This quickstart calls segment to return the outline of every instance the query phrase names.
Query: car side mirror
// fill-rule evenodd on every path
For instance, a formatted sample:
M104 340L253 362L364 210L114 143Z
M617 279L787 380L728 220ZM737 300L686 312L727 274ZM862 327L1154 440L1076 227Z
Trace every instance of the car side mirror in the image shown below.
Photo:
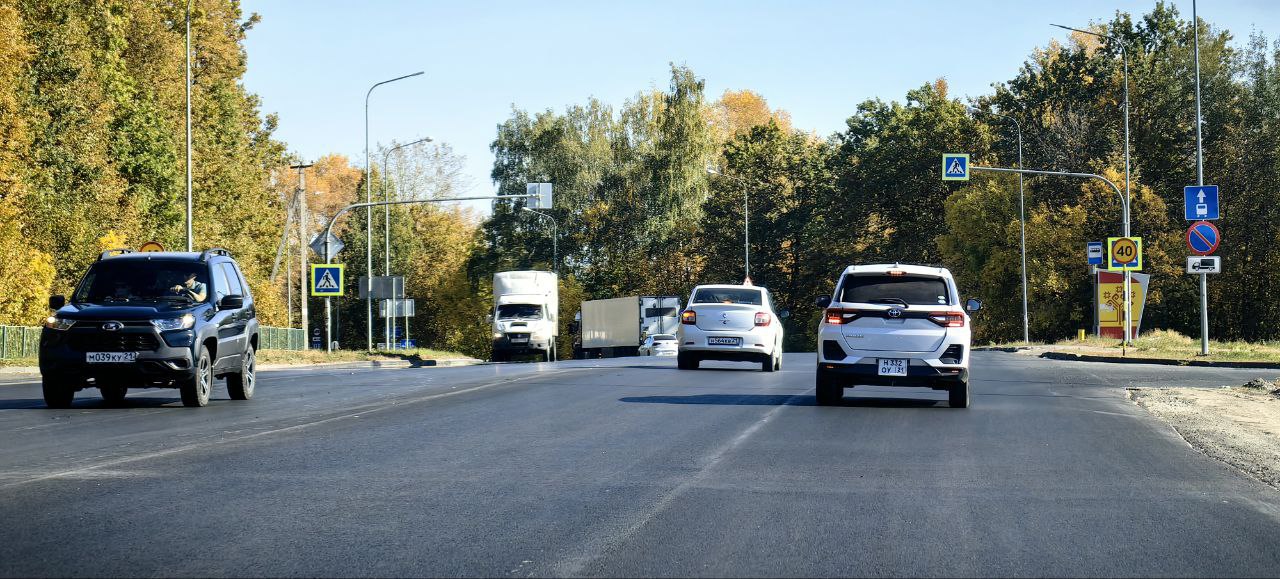
M49 298L48 303L49 309L56 310L60 309L66 305L66 301L65 296L61 295L54 295Z
M787 309L782 309L778 314L779 319L788 319L791 315L789 310Z
M239 309L244 307L244 297L240 295L227 295L222 298L218 304L220 309Z
M825 308L829 306L832 301L832 297L829 295L823 295L818 297L815 301L815 305L820 308Z
M981 301L977 299L972 298L967 301L965 308L968 312L976 312L981 309L982 305Z

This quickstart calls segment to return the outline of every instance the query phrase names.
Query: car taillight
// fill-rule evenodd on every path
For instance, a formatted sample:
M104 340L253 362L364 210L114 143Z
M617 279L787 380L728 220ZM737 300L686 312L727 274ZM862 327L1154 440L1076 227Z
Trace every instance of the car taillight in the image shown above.
M755 326L768 326L771 321L771 314L764 312L757 312L754 318L754 322Z
M848 310L837 308L828 308L824 314L825 323L837 325L849 323L857 319L861 315L855 310Z
M964 327L964 314L957 312L940 312L930 314L929 319L940 326L947 327Z
M683 324L696 324L696 312L692 310L687 310L682 312L681 316L681 320Z

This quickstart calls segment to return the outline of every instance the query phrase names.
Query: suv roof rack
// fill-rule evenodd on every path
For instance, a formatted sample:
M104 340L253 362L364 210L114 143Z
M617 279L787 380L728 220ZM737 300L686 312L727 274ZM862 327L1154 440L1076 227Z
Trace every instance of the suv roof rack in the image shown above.
M212 248L203 251L200 256L200 261L208 261L209 257L213 255L219 255L228 257L232 257L228 250L221 248Z
M114 254L119 255L136 252L132 249L126 248L116 248L103 251L99 256L97 262L112 256Z

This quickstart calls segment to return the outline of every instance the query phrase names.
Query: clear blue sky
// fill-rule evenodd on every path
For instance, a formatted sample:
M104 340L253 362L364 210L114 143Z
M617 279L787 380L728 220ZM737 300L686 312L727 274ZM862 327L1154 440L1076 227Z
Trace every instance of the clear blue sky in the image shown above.
M363 107L365 91L376 82L420 70L427 74L377 88L370 102L370 142L374 143L428 137L448 143L466 157L474 194L492 194L490 141L513 106L531 111L563 108L593 96L616 106L642 89L667 86L670 62L686 64L707 81L707 98L716 99L725 89L751 89L763 95L772 107L790 111L795 127L825 135L841 129L859 102L872 97L900 101L907 90L944 76L956 96L988 94L991 84L1012 78L1031 51L1067 34L1047 24L1053 22L1077 27L1110 19L1118 9L1138 16L1150 11L1156 2L1120 0L923 2L919 1L802 2L714 1L577 2L541 1L436 2L243 0L244 11L261 13L262 22L249 32L247 88L262 97L263 110L280 114L279 138L308 160L329 152L346 154L363 167ZM1255 28L1273 39L1280 34L1280 2L1273 0L1200 0L1198 16L1233 33L1241 47ZM1192 4L1186 0L1171 2L1188 19Z

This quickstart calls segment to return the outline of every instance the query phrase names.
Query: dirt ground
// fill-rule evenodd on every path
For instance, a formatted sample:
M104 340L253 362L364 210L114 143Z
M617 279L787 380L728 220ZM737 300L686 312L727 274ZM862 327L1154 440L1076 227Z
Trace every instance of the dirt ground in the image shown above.
M1131 399L1157 417L1171 424L1184 439L1207 455L1227 463L1280 490L1280 386L1265 380L1255 380L1244 386L1213 389L1192 388L1130 389Z

